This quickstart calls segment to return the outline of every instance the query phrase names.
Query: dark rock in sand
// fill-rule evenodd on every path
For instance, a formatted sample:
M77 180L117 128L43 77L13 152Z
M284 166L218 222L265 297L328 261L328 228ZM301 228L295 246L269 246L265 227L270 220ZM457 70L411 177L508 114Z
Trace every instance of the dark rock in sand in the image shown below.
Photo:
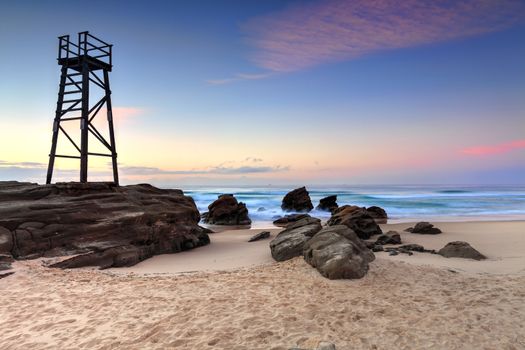
M366 209L366 210L370 216L374 218L377 223L382 224L386 224L387 222L388 217L386 212L383 208L376 206L372 206L367 208Z
M461 241L454 241L456 242L451 242L447 244L443 248L438 251L438 254L443 256L447 258L457 257L458 258L472 259L477 260L483 260L487 258L478 251L472 247L469 243Z
M281 208L285 211L307 212L312 210L313 206L308 192L305 187L301 187L294 190L286 194L282 202Z
M368 239L372 236L378 234L382 234L381 229L375 221L364 208L346 205L340 207L333 212L331 217L326 224L330 226L337 225L345 225L355 232L360 239Z
M281 217L277 218L273 223L274 225L283 227L289 224L289 223L296 222L302 219L311 216L308 214L290 214L283 217Z
M256 234L249 239L248 242L252 242L260 240L269 238L270 236L270 232L268 231L264 231L257 234Z
M413 228L411 227L404 230L408 232L420 234L438 234L442 233L442 231L434 226L434 225L427 222L418 222Z
M370 249L374 252L384 251L384 249L382 245L375 245L371 248Z
M401 238L399 233L395 231L389 231L385 234L383 234L379 236L374 244L376 245L395 244L401 244Z
M110 183L60 183L52 185L42 185L13 182L0 182L0 240L2 249L1 253L7 253L18 259L81 254L73 258L57 263L55 267L77 267L90 265L103 267L120 266L129 266L157 254L173 253L208 244L209 238L206 232L198 226L199 213L192 198L186 196L179 190L162 190L146 184L119 187ZM10 241L6 232L12 234Z
M272 256L276 261L283 261L302 255L304 244L313 236L322 229L319 218L306 217L301 220L289 224L284 231L280 232L270 243L270 247Z
M375 259L374 255L359 238L356 233L344 225L335 225L324 228L305 244L303 254L305 261L315 268L324 276L330 279L349 279L362 278L367 272L369 267L369 263Z
M237 200L232 194L223 194L218 197L218 199L208 206L209 211L201 215L203 223L215 225L251 225L251 220L248 215L248 210L245 204L237 201Z
M337 199L337 195L332 195L321 199L316 209L324 211L334 212L333 211L338 208Z

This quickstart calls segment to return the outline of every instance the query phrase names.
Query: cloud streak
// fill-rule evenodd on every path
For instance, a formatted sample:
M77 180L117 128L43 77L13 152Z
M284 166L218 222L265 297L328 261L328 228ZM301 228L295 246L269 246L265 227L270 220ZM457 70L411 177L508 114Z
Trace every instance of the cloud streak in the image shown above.
M478 156L486 156L491 155L502 154L510 152L514 150L519 149L525 148L525 140L518 140L510 142L504 143L497 145L493 145L485 146L487 145L469 147L464 149L459 152L467 155Z
M272 72L286 72L299 70L325 63L353 59L378 51L410 47L478 35L504 29L525 20L525 2L518 0L466 0L460 1L438 0L434 1L406 0L401 1L393 0L329 0L305 4L301 3L279 12L252 19L241 27L247 34L249 42L257 48L252 57L253 63Z
M247 80L255 80L264 79L269 77L274 74L272 72L268 72L269 73L246 74L248 73L239 73L230 78L218 79L212 79L205 81L209 85L223 85L240 81Z
M285 166L281 166L239 166L235 167L217 166L206 169L198 170L200 169L186 170L168 170L155 167L129 166L122 166L118 168L126 175L202 175L206 174L225 175L240 175L245 174L268 173L289 171L289 167Z

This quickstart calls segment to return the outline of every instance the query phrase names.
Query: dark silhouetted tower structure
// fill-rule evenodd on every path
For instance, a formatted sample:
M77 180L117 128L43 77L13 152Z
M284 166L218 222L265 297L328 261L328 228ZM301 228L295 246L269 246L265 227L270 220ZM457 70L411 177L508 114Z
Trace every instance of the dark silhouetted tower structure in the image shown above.
M114 183L118 184L117 154L115 144L109 75L112 69L112 45L99 39L85 31L78 33L78 39L77 43L72 42L69 35L59 37L58 58L58 63L61 67L61 74L57 105L53 128L52 144L49 156L49 162L46 183L51 183L55 159L55 157L80 159L80 182L86 183L88 179L88 156L95 156L109 157L112 161ZM109 142L94 125L93 120L104 106L107 113L107 120L109 131ZM68 155L56 154L59 135L63 135L74 147L78 151L78 155ZM80 124L80 145L70 136L64 127L64 122L76 122ZM100 153L89 152L88 145L90 139L99 141L108 152ZM102 97L90 105L90 85L95 89L100 89Z

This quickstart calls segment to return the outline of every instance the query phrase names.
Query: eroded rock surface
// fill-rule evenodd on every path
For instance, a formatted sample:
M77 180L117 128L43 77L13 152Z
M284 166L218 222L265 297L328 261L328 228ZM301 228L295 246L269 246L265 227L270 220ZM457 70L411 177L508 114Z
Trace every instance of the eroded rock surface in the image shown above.
M291 223L270 242L270 248L272 256L276 261L283 261L302 255L304 244L313 236L322 229L319 218L307 217L295 222Z
M368 239L372 236L378 234L382 234L382 231L372 216L368 213L366 209L356 206L344 205L335 210L332 214L331 218L328 220L327 225L331 226L336 225L345 225L355 232L360 239Z
M218 197L218 199L208 206L208 212L202 214L202 219L204 223L218 225L251 225L251 220L248 215L248 210L245 204L237 201L237 199L231 194L223 194Z
M388 219L388 216L386 212L383 208L376 206L373 206L366 208L366 210L370 216L374 218L378 224L386 224Z
M370 251L356 233L344 225L326 226L305 244L303 254L305 261L315 268L324 276L330 279L351 279L362 278L368 271L369 265L375 258L374 254Z
M311 215L305 213L303 214L291 214L278 218L274 221L273 220L273 224L277 226L284 227L291 223L296 222Z
M443 256L447 258L453 258L451 257L470 259L479 260L483 260L487 258L478 251L472 247L469 243L462 241L454 241L447 244L443 248L438 251L438 254Z
M321 199L316 209L324 211L332 212L338 208L337 199L337 195L332 195Z
M159 189L147 184L119 186L109 183L62 183L47 185L13 182L0 182L0 254L9 254L18 259L22 259L80 254L74 258L58 263L55 267L78 267L92 265L104 268L114 266L129 266L157 254L173 253L198 247L210 243L206 230L198 226L199 213L192 198L184 195L181 190L171 190Z
M313 210L313 205L310 197L308 192L305 187L301 187L293 190L285 195L282 202L281 208L286 211L307 212Z

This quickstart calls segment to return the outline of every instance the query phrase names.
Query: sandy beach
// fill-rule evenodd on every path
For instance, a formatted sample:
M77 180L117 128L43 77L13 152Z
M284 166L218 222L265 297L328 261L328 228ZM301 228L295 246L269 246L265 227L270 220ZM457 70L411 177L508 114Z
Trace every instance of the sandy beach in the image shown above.
M99 271L90 269L64 270L44 268L39 260L16 262L16 274L0 280L0 314L2 318L0 338L3 349L116 349L287 349L297 346L307 349L324 340L334 343L338 349L525 349L525 222L465 222L437 223L444 233L434 236L403 233L402 238L405 243L419 243L430 249L439 249L448 241L465 240L489 258L485 261L468 261L421 253L393 256L378 252L367 276L359 280L326 280L300 258L281 263L272 262L267 240L254 243L246 243L248 237L262 230L225 231L211 235L212 244L189 252L157 256L130 268ZM382 225L383 230L407 228L410 224ZM280 230L271 229L273 237Z

